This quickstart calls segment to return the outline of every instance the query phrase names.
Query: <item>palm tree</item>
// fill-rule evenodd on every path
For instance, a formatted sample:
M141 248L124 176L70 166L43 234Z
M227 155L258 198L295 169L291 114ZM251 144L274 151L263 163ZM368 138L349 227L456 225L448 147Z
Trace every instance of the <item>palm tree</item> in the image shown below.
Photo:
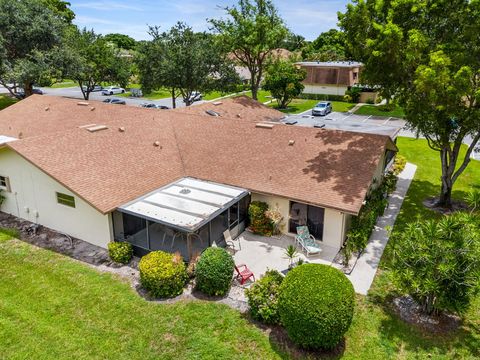
M285 255L289 260L289 268L292 268L293 266L293 260L297 257L299 256L297 250L295 246L291 245L289 245L285 250Z

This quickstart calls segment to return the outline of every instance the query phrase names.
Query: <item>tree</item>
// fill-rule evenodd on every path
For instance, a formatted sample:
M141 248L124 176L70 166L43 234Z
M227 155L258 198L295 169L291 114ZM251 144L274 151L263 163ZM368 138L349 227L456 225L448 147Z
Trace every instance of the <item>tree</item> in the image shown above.
M456 213L438 220L419 221L408 225L406 229L400 236L392 267L392 274L394 282L401 291L412 296L426 313L430 314L446 311L461 313L466 310L479 289L480 273L480 239L478 218L462 213Z
M238 62L248 68L251 76L250 83L253 99L257 100L258 91L270 55L272 51L280 47L287 36L288 32L283 22L271 0L253 0L253 4L250 0L239 0L237 6L224 8L229 18L227 19L211 19L210 22L213 26L213 28L220 36L219 43L223 45L229 51L230 51Z
M95 31L86 29L80 30L73 28L69 33L67 37L71 56L71 62L68 67L67 76L77 81L85 100L88 100L90 93L94 90L95 86L101 84L102 82L117 83L124 87L127 85L130 75L130 65L127 60L119 56L117 49L113 46L101 36L93 32Z
M408 125L412 130L426 138L431 148L439 152L442 170L440 195L438 201L438 206L451 207L451 195L454 184L470 162L470 156L478 144L480 137L480 44L477 37L480 32L480 2L464 0L412 1L355 0L353 4L348 5L346 14L339 14L340 24L346 34L347 46L356 59L365 63L361 75L361 82L380 87L382 94L387 100L394 96L404 108ZM461 151L462 144L469 136L472 140L465 153Z
M316 39L305 47L302 52L302 57L305 59L315 61L333 61L344 60L347 58L345 46L345 35L343 32L336 29L330 29L329 31L321 33Z
M139 50L139 56L137 61L142 87L146 93L164 87L170 89L172 96L173 107L175 107L175 98L180 94L188 107L193 101L193 95L196 91L205 92L216 90L223 91L230 90L240 82L231 62L217 45L214 36L205 32L195 33L192 28L183 23L179 22L167 32L160 33L159 27L151 27L149 32L153 40L142 45Z
M70 9L71 3L66 1L58 0L42 0L44 4L54 12L61 19L65 22L69 24L73 23L72 22L75 18L75 13Z
M63 52L62 35L66 25L62 19L39 0L26 0L22 1L0 0L0 84L6 88L12 95L19 97L16 93L18 85L24 88L25 97L32 94L33 85L39 83L48 83L52 77L61 77L63 58Z
M278 107L282 109L286 108L291 101L303 91L304 87L302 82L306 77L306 70L297 67L289 61L278 59L271 64L268 68L266 77L263 85L263 89L271 92L272 96L277 100Z
M293 52L293 51L297 51L302 49L306 44L306 41L304 37L300 35L294 33L290 31L288 31L287 35L281 46L281 47Z
M112 33L104 36L105 40L114 44L119 48L122 49L129 50L133 50L135 49L137 44L136 40L131 37L127 35L116 33Z

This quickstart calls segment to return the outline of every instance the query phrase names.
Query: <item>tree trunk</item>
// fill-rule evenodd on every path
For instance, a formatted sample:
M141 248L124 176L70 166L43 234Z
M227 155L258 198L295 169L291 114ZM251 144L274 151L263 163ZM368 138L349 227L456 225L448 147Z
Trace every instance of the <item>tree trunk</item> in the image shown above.
M258 88L255 81L253 76L252 75L251 84L252 99L257 101L258 99Z
M25 83L24 84L24 91L25 97L28 97L32 95L33 93L33 84L31 82L27 82Z
M176 107L176 99L175 88L173 88L171 89L172 103L172 108L175 109Z
M451 199L451 195L454 181L453 180L454 168L455 170L457 159L457 151L454 149L450 151L450 144L448 144L440 151L442 176L441 177L441 190L439 198L435 206L437 206L450 209L452 205Z
M451 196L453 184L452 184L450 179L442 179L442 183L440 196L436 204L436 205L441 207L450 209L452 206Z

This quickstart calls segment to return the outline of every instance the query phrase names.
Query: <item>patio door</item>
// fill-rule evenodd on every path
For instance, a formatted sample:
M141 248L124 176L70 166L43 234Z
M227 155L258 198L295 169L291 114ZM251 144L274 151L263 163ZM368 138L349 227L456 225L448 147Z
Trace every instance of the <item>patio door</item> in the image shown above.
M323 236L324 218L324 208L317 207L301 203L294 202L290 202L289 230L292 233L296 233L297 226L307 225L310 233L318 240L322 240Z

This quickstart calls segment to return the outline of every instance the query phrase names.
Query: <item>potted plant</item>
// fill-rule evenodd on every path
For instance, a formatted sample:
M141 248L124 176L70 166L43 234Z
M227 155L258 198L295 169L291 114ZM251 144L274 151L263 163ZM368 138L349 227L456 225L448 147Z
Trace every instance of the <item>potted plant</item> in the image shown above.
M293 245L289 245L285 250L285 255L289 260L289 268L290 270L293 266L293 262L295 258L299 256L296 247Z

